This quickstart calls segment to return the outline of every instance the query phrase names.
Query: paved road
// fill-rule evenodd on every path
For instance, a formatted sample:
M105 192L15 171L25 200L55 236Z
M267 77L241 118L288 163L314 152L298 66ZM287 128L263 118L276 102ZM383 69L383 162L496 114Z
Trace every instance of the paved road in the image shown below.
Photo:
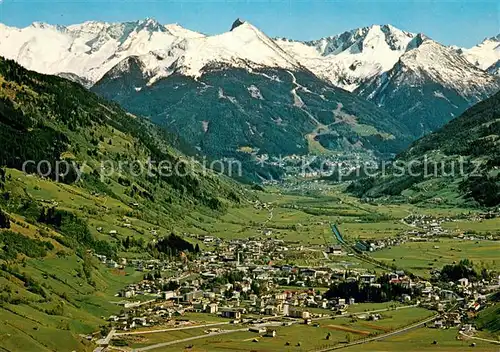
M100 338L97 342L98 345L108 345L110 342L113 336L115 335L116 331L115 329L112 329L105 338L101 339Z
M190 337L184 339L167 342L157 344L140 348L134 349L133 352L138 352L147 351L176 344L183 343L191 341L198 339L209 337L221 335L237 332L248 331L248 328L244 328L240 329L232 330L227 330L219 332Z

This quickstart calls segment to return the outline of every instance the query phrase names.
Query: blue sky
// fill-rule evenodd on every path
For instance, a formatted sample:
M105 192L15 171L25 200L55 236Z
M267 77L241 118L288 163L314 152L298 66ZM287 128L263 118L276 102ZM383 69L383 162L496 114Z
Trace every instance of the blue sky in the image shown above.
M209 34L217 34L228 30L235 19L239 17L249 21L271 36L278 36L301 40L308 40L336 34L349 29L376 24L391 24L402 29L414 32L422 32L443 43L471 47L483 39L500 33L500 1L417 1L403 0L399 1L349 0L336 1L326 0L321 1L279 0L139 0L0 0L0 22L13 26L24 27L35 21L66 25L91 20L98 20L111 22L136 20L148 17L152 17L163 23L178 23L187 28Z

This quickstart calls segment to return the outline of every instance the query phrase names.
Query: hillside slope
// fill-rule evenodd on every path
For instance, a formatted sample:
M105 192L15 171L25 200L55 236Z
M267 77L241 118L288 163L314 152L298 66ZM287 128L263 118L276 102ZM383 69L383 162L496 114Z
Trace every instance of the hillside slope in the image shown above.
M489 97L500 89L500 79L487 73L470 63L453 49L442 45L422 35L417 35L410 44L413 48L403 55L391 70L366 82L357 89L356 93L383 108L396 117L412 131L414 137L418 138L437 129L466 110L470 106Z
M234 184L225 182L210 172L203 174L204 170L197 163L178 152L175 147L187 149L183 141L159 128L144 119L128 114L116 105L110 104L78 85L57 77L40 75L26 70L12 61L1 59L0 68L2 92L1 99L1 141L3 146L0 156L3 165L11 168L22 169L22 163L27 160L39 161L48 160L54 166L55 160L67 160L84 167L82 171L83 181L90 178L94 183L96 174L100 176L100 167L104 162L115 163L121 160L129 162L151 160L158 163L164 160L174 165L179 163L193 171L184 178L173 174L159 177L159 170L154 168L150 170L157 178L149 181L145 174L138 177L145 186L154 187L163 186L166 194L170 190L179 193L178 202L186 201L202 204L215 202L214 194L223 197L232 191ZM133 172L119 176L134 177ZM111 179L119 177L112 174ZM55 174L46 175L53 178ZM152 181L159 183L153 185Z
M439 130L424 137L414 143L404 152L398 156L392 169L384 176L369 178L351 184L349 190L360 196L367 197L379 197L384 195L403 196L414 202L431 200L441 202L459 203L468 202L491 207L500 205L500 176L498 170L500 166L500 92L492 97L474 106ZM408 166L412 164L413 176L408 174ZM405 168L405 172L401 172L401 168Z
M243 194L237 184L202 167L173 148L171 144L179 145L175 138L143 119L129 114L76 84L56 76L47 76L26 70L12 61L0 58L0 228L0 350L49 351L86 351L94 349L82 334L96 334L106 323L102 317L118 313L121 307L113 303L115 294L126 285L141 279L141 274L132 268L108 269L96 259L95 254L105 255L109 259L133 257L151 258L156 255L154 241L173 232L180 234L187 232L203 233L202 219L215 220L228 207L238 205ZM149 160L164 161L178 166L183 175L167 172L161 174L155 164L145 172L125 167Z
M500 303L496 302L496 303L480 312L478 316L476 317L475 321L475 325L478 329L485 330L489 332L493 335L500 333L500 322L498 318L500 314Z

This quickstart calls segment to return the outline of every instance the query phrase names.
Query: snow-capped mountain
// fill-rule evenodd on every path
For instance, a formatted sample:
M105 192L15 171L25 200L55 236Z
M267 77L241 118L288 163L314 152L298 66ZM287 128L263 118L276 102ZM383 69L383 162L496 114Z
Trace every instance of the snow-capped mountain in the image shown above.
M388 25L375 25L352 30L338 35L307 42L279 39L273 40L249 23L237 20L229 31L218 35L208 36L184 28L176 24L163 25L151 18L134 22L110 23L92 21L70 26L57 26L39 23L20 29L0 25L0 55L14 60L26 67L42 73L60 74L68 78L74 78L88 86L98 81L109 70L128 57L138 57L143 63L144 73L154 81L178 71L197 78L206 66L228 65L232 67L260 68L264 67L289 69L306 68L321 78L352 92L368 81L389 71L407 51L411 51L417 34L407 32ZM472 49L457 49L459 53L485 71L500 59L499 37L492 37ZM489 71L496 72L493 66Z
M500 89L500 79L473 65L456 49L442 45L422 35L417 35L408 45L413 48L405 52L391 70L370 80L363 84L357 89L356 93L376 103L398 118L412 130L417 137L433 131L460 114L470 106L492 95Z
M312 73L274 41L249 23L236 20L230 31L219 35L177 41L166 50L158 50L141 55L131 55L117 64L92 86L93 91L108 99L113 99L133 113L144 116L178 134L206 155L219 158L236 158L245 162L252 162L257 154L275 156L330 151L386 156L399 152L411 141L404 125L372 103L351 93L330 84Z
M500 76L500 59L497 61L488 68L487 71L489 73L496 76Z
M130 55L143 55L153 50L161 49L184 37L175 36L183 33L190 37L197 36L191 32L185 31L175 31L176 35L170 32L168 26L164 26L150 19L140 21L125 23L86 22L82 24L65 27L61 26L54 26L41 23L35 23L28 27L20 29L3 26L0 31L0 55L14 60L26 67L42 73L76 75L87 81L94 83L119 62Z
M275 41L299 61L317 75L346 90L353 91L361 84L372 78L390 70L404 53L408 50L412 40L417 35L400 30L390 25L375 25L345 32L339 35L324 38L317 40L305 42L292 41L287 39L279 38Z
M462 53L465 58L476 66L484 70L488 70L492 68L500 59L500 34L495 37L488 38L479 44L469 49L459 49L459 52Z
M398 118L418 137L434 130L461 113L471 105L488 97L500 89L500 80L493 75L498 72L499 37L489 39L469 50L444 46L422 34L407 33L390 25L375 25L346 32L339 35L308 42L300 42L277 38L276 42L292 55L312 72L338 86L367 98L388 111Z
M0 29L0 55L14 60L29 69L48 74L73 74L92 84L96 82L108 71L127 58L138 57L142 61L145 72L153 81L168 75L175 71L189 76L198 77L205 66L213 64L225 64L235 67L278 67L290 69L300 67L299 63L259 30L247 22L236 21L231 31L216 36L208 36L185 29L176 24L163 25L152 19L141 20L143 21L119 23L87 22L66 27L36 23L24 29L10 28L2 25Z
M250 23L237 19L226 33L210 36L188 30L176 24L163 25L152 19L122 23L89 22L68 26L56 26L40 23L21 29L0 25L0 54L36 71L58 75L78 82L111 99L117 100L130 110L164 123L200 148L212 155L232 155L239 148L283 153L305 151L313 144L318 148L363 148L382 153L398 151L410 138L415 138L438 128L473 104L495 93L500 87L500 78L494 76L499 70L498 45L499 37L491 38L474 48L464 49L444 46L421 34L410 33L388 25L375 25L352 30L338 35L307 42L270 38ZM225 130L229 126L241 134L237 144L214 132ZM286 121L285 116L301 116L300 127L293 127L293 121ZM366 130L363 121L374 128L367 137L358 132ZM265 102L249 100L247 94L264 97ZM181 99L183 106L179 107L176 101L165 100L167 95ZM343 88L376 104L367 102L333 86ZM279 135L291 143L284 143L283 139L266 141ZM302 77L314 90L295 78ZM206 109L212 103L221 109ZM175 115L186 116L181 122ZM214 122L217 116L225 123ZM384 118L379 125L376 117ZM223 119L219 116L222 111L226 114ZM194 125L185 125L190 120Z
M166 48L154 50L142 55L130 55L126 57L133 57L139 62L145 77L149 77L148 84L152 84L158 80L170 76L173 72L196 78L200 77L205 69L220 67L244 68L250 71L254 69L265 68L275 68L295 70L305 70L302 65L262 32L249 23L238 20L233 25L231 31L219 35L191 38L185 38L174 42ZM114 71L121 70L119 66L114 68ZM124 67L125 71L129 67Z

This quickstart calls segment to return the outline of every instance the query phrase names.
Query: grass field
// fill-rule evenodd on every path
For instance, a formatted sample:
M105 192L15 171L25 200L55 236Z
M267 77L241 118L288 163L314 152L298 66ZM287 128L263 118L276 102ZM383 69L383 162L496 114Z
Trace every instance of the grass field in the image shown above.
M225 335L202 338L185 343L181 343L158 349L157 351L184 351L186 345L194 345L188 350L213 352L220 351L261 351L265 352L284 351L310 351L333 346L343 343L394 330L399 327L408 325L416 321L421 320L434 314L430 311L420 308L409 308L402 310L386 312L382 314L383 319L373 322L345 317L340 317L333 319L326 319L316 322L312 325L297 324L290 326L282 326L272 327L276 332L276 338L265 337L260 334L249 332L237 332ZM157 334L153 337L145 336L133 340L133 346L142 346L182 339L193 336L199 336L204 334L203 329L195 329L184 331L177 331L173 333ZM242 326L234 326L235 330ZM228 328L224 325L223 330Z
M202 336L206 334L211 330L214 331L219 329L222 330L234 330L242 327L238 326L228 325L223 325L219 326L215 326L206 328L198 328L179 330L174 330L166 332L149 334L140 335L122 336L117 338L128 342L128 345L133 348L137 348L151 345L166 342L174 341L196 336Z
M451 222L447 222L442 224L443 228L460 232L475 232L479 234L491 233L495 233L500 231L500 221L499 217L494 219L485 219L480 221L472 222L461 221Z
M346 332L340 331L324 326L317 327L304 325L295 325L288 327L276 327L277 336L273 338L269 337L263 337L258 334L250 332L239 332L225 335L210 337L190 342L173 345L163 349L161 348L157 349L158 352L176 351L184 351L186 345L193 345L190 351L205 351L209 352L230 351L260 351L264 352L287 351L307 351L332 346L346 340ZM327 341L326 337L330 332L330 339ZM259 342L253 342L254 338ZM354 335L353 339L357 338Z
M399 307L403 306L401 303L397 302L388 302L384 303L356 303L353 305L349 305L348 310L349 313L360 313L368 311L373 311L383 309L391 309L395 307Z
M154 227L161 236L172 232L214 235L223 238L262 239L264 230L272 230L270 237L284 240L306 248L288 252L277 264L290 263L297 265L325 265L336 268L351 268L374 271L380 270L353 257L341 256L325 260L321 246L335 244L329 225L335 222L348 240L393 237L408 229L399 219L413 213L448 216L467 212L462 209L432 208L420 208L410 205L383 205L367 204L341 193L338 187L302 192L306 195L284 194L276 190L269 192L254 192L255 196L268 203L267 208L254 207L254 203L244 202L221 213L195 211L181 216L183 209L173 209L171 218L160 217L154 208L146 216L129 207L132 199L123 194L119 184L112 183L108 185L124 196L117 199L101 194L91 194L76 186L58 184L13 170L8 170L8 175L13 179L11 192L27 192L38 201L72 211L86 220L93 235L114 243L127 236L149 240L154 238L150 230ZM0 332L0 347L11 351L17 342L25 351L38 350L54 350L54 340L65 350L85 351L93 348L77 334L87 334L97 331L105 322L102 318L118 312L121 308L112 302L118 300L114 295L123 287L140 279L142 274L131 269L120 271L108 269L95 263L92 275L93 287L82 274L82 259L53 239L44 237L56 247L43 259L27 259L14 265L18 270L32 278L51 294L48 300L40 301L38 296L29 291L8 275L0 276L0 284L11 289L11 297L22 303L3 305L0 313L5 326ZM440 268L446 264L468 257L477 264L499 269L498 258L499 242L488 241L459 241L442 238L439 243L411 243L372 253L373 257L427 277L431 268ZM298 331L281 329L278 339L240 342L247 348L265 351L310 349L325 344L338 343L346 338L346 333L322 325L318 328L303 326L292 328ZM408 322L412 317L409 309L404 319L398 314L367 326L354 323L350 328L377 333ZM500 228L496 219L479 222L451 222L443 225L447 228L461 231L492 232ZM11 229L31 238L41 239L41 229L17 215ZM213 345L226 351L234 342L254 337L248 332L216 337ZM300 349L295 347L297 336L315 336L311 343L302 338ZM132 251L118 254L127 257L142 257L145 253ZM350 308L353 312L369 310L375 307L356 305ZM328 331L333 335L331 341L322 341ZM193 320L206 321L206 317L191 316ZM109 235L109 230L117 230L118 235ZM286 339L295 341L289 346L285 346ZM219 321L215 316L209 321ZM131 227L123 226L126 221ZM210 343L200 340L199 344ZM96 230L102 226L102 233Z
M417 352L427 351L438 352L461 352L470 351L491 352L498 351L498 345L495 345L475 340L473 341L463 341L457 339L458 333L457 329L449 329L443 330L424 328L419 328L401 335L388 338L383 340L355 346L345 349L348 352L381 352L394 351ZM476 347L470 347L472 342L476 343ZM435 340L438 344L432 344Z
M431 269L438 269L447 264L459 261L466 258L471 260L477 265L484 265L492 269L498 269L500 265L500 258L498 254L500 250L500 242L496 241L478 241L447 239L440 239L439 242L408 242L403 245L385 249L371 253L374 258L390 263L394 263L398 266L425 277L429 277Z

